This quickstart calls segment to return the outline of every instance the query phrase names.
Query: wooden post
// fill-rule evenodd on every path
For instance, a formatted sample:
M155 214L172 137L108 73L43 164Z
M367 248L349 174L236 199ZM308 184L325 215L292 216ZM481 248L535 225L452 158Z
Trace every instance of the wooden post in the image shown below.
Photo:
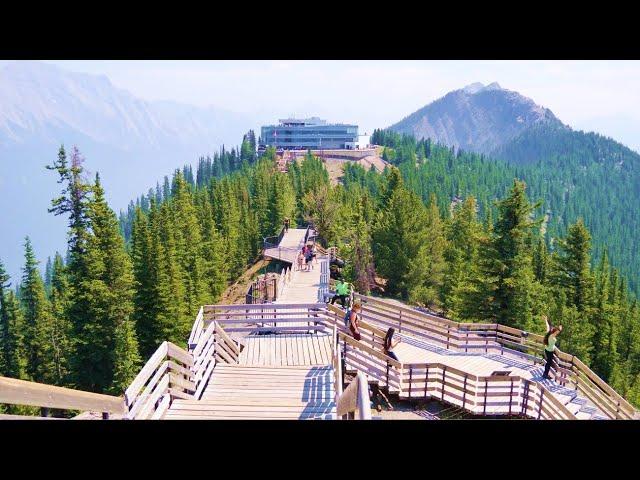
M409 398L411 398L412 384L412 368L410 365L409 372Z
M484 397L483 408L483 415L485 415L486 414L487 400L488 381L485 379Z
M446 364L442 369L442 387L441 396L441 400L444 400L445 384Z
M109 412L102 412L102 419L105 420L109 420Z
M540 401L539 408L538 417L536 418L540 419L541 415L542 404L543 400L544 392L544 387L540 386L541 391L540 396L540 398L539 403Z
M427 364L426 370L425 381L425 385L424 396L426 399L427 395L427 388L429 372L429 367Z
M529 380L525 380L525 386L523 394L523 400L521 408L521 415L526 416L527 412L529 395L530 387L530 382Z
M386 364L386 383L388 389L389 387L389 373L390 365L387 359Z
M402 321L402 310L400 310L399 323L399 328L398 333L401 333Z
M512 407L513 389L513 379L510 379L510 386L509 405L509 415L511 415L512 411Z
M449 349L450 331L450 327L451 326L447 325L447 340L446 347L447 351Z
M463 394L462 407L464 410L466 403L466 392L468 375L466 373L464 377Z

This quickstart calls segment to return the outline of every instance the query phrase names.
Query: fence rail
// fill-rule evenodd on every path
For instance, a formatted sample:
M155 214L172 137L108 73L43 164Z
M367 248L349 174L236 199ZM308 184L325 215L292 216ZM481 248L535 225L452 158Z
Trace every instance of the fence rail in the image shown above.
M103 420L109 418L109 414L125 415L125 404L122 397L100 394L16 379L5 377L0 377L0 404L22 405L39 407L45 411L50 408L64 410L75 410L97 412L101 412ZM1 418L42 418L16 415Z
M127 411L127 419L160 419L169 407L173 398L193 399L196 388L192 368L194 364L192 355L170 342L165 341L161 344L130 385L125 392L125 403Z

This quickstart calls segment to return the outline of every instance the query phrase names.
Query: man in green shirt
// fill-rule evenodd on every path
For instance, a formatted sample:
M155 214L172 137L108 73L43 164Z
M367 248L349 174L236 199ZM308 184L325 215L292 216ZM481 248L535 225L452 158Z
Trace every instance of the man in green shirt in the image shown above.
M335 287L336 294L333 297L330 303L334 305L336 300L339 300L343 308L345 308L345 302L347 299L349 288L347 283L342 281L343 280L338 280Z

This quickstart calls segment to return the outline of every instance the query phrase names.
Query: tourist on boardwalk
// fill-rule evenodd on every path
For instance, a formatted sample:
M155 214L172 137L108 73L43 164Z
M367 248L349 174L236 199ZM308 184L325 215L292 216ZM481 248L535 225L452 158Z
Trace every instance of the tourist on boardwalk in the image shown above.
M393 342L393 336L395 332L395 328L389 328L385 336L383 344L384 353L398 362L398 358L393 351L397 344L401 342L401 338Z
M346 289L346 293L345 291L347 306L351 307L350 306L354 303L354 295L355 289L353 284L345 282Z
M287 233L289 229L290 224L290 220L288 217L284 219L284 227L285 233Z
M361 304L358 302L356 302L351 310L349 327L352 334L355 340L360 341L361 337L359 329L359 325L361 308Z
M298 253L297 259L298 271L301 271L302 269L304 258L303 250Z
M313 270L313 253L311 248L307 246L306 248L305 261L306 259L307 270Z
M335 290L336 294L333 297L330 303L334 305L336 300L339 300L343 308L345 308L345 303L347 300L348 284L339 279L335 286Z
M546 363L542 379L549 379L548 373L551 367L554 356L555 346L557 340L557 336L562 330L562 324L557 327L552 327L549 322L547 317L543 316L546 325L547 331L543 341L544 345L544 351Z

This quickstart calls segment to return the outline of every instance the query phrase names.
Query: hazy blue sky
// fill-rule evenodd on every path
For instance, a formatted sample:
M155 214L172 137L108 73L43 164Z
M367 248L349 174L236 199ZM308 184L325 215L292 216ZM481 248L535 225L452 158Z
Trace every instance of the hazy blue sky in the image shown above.
M578 129L593 130L612 137L640 151L640 61L49 61L70 70L107 75L115 85L145 99L173 100L202 106L213 105L234 111L249 113L261 121L274 120L293 114L302 115L317 114L332 121L355 122L369 133L372 128L387 126L450 91L477 81L487 84L496 81L504 88L517 91L550 109L564 122Z

